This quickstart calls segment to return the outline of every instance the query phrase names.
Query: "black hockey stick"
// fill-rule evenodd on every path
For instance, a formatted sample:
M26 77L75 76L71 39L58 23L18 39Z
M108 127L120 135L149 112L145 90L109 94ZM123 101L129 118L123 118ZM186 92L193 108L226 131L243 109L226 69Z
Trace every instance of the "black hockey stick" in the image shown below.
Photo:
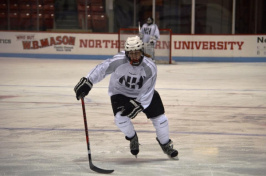
M91 155L91 153L89 139L88 130L86 117L86 113L84 99L82 96L81 100L83 112L84 121L85 131L87 144L88 156L90 168L92 170L99 173L103 173L106 174L111 173L115 170L105 170L97 167L93 165Z

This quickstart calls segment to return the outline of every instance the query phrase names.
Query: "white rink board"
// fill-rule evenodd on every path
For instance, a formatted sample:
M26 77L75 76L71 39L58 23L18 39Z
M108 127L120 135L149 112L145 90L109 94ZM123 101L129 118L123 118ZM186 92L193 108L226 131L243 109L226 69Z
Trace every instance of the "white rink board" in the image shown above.
M6 40L6 43L1 43L0 53L17 53L52 54L67 54L90 55L111 55L116 53L118 45L117 40L117 35L111 34L105 34L77 33L52 33L44 32L46 33L38 32L0 32L1 38Z
M60 56L65 55L75 55L86 56L94 55L110 57L118 52L118 38L117 34L103 34L81 33L61 33L39 32L0 32L0 56L12 56L12 54L17 54L18 58L22 54L41 54L39 55L51 54ZM172 35L172 57L249 57L266 58L266 35ZM156 48L156 53L164 52L166 49L166 40L165 42L163 34L161 38L157 43Z
M185 36L183 35L173 36L173 48L172 52L173 56L196 56L219 57L266 57L266 35L213 35L209 36L203 35L189 35Z

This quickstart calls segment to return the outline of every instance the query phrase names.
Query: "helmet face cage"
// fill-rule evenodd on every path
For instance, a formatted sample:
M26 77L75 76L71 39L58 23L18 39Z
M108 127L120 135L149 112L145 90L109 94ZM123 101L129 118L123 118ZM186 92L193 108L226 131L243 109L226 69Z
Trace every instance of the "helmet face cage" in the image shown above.
M153 18L151 17L150 16L147 20L147 24L149 25L153 24Z
M131 65L136 66L140 65L143 59L143 50L144 44L141 39L137 36L133 37L128 37L126 41L125 46L126 55L129 60ZM140 58L136 59L133 60L129 55L130 50L131 51L141 51L141 55Z

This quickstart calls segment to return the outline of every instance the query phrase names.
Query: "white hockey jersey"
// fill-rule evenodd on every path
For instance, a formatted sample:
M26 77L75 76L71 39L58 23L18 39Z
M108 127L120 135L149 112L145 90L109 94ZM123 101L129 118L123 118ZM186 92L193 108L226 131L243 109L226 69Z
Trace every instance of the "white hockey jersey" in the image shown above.
M142 40L144 43L149 43L150 39L150 36L154 36L156 40L157 41L160 37L160 33L158 28L156 24L154 24L148 25L146 22L142 27L140 33L142 33L143 37Z
M148 107L151 102L153 96L157 75L157 68L155 63L151 59L144 56L142 63L138 66L132 66L126 56L124 50L110 59L105 60L101 64L97 65L94 69L90 71L87 77L94 85L104 79L107 75L112 74L109 83L109 88L108 92L109 96L120 94L127 96L127 97L136 98L136 101L140 102L144 109Z

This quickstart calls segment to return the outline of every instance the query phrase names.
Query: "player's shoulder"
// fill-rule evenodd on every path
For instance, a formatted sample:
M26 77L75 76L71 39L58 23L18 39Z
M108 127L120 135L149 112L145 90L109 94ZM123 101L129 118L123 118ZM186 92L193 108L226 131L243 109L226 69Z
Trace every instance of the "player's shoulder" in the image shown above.
M152 26L158 28L157 24L153 23L155 24L152 24Z
M124 51L122 51L118 53L111 58L108 59L104 62L107 63L108 63L108 64L113 66L116 67L127 62L126 56Z
M145 66L149 67L154 70L158 69L157 68L156 64L155 63L152 59L152 58L148 56L144 56L143 61L145 65Z
M125 51L121 51L119 52L115 55L114 55L112 59L115 60L122 60L126 59Z
M143 61L141 65L142 65L143 69L145 72L148 78L151 77L156 76L157 74L157 69L156 65L152 60L151 58L147 57L144 56Z

